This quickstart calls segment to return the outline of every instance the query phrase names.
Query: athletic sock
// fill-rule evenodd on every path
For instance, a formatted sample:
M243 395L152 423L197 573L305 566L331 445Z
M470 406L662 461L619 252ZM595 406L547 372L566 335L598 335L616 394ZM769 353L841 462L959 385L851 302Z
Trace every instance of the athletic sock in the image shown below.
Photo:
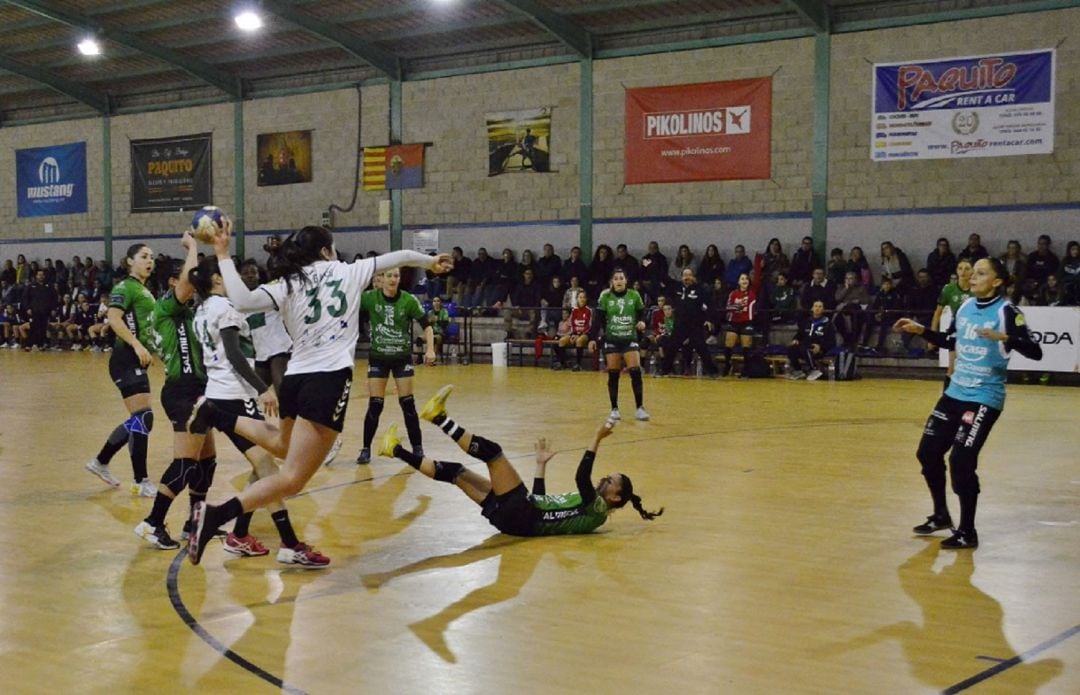
M382 410L384 406L384 399L379 397L369 397L368 407L364 419L363 448L370 448L372 442L376 433Z
M583 353L583 347L576 347L576 362L579 367L582 363Z
M245 512L238 517L234 525L233 532L234 535L241 538L245 537L249 535L249 526L254 512Z
M145 521L156 529L161 528L163 525L167 514L174 500L158 491L154 499L153 506L151 512Z
M442 430L455 441L459 441L465 433L464 428L460 427L451 419L445 416L439 425Z
M631 379L632 389L635 400L635 404L637 408L641 408L643 405L643 390L642 375L640 367L634 367L629 370Z
M129 447L131 456L134 479L138 482L148 478L147 462L148 435L136 432L131 432L129 439Z
M288 510L283 510L272 513L271 517L275 524L283 545L290 548L294 547L299 543L289 518Z
M398 444L394 448L393 453L394 457L399 458L415 469L419 470L423 457L417 455Z
M618 398L619 384L620 370L612 370L608 369L608 387L609 397L612 409L617 409L618 405Z
M237 497L233 497L219 507L214 507L208 506L206 510L206 519L205 524L216 530L226 523L241 516L244 512L243 506Z
M422 446L422 437L419 418L415 406L415 401L414 396L410 395L399 398L399 404L401 408L405 425L410 443L414 449L418 447Z
M129 437L129 433L123 422L111 432L102 448L96 458L99 463L104 466L108 465L113 457L127 442Z

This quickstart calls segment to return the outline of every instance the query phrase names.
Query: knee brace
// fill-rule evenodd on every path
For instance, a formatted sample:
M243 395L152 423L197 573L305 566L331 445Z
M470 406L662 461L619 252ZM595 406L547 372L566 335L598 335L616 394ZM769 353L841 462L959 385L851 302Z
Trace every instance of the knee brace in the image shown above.
M199 478L197 463L194 459L184 458L175 458L161 478L161 482L175 497L187 487L194 487Z
M205 496L212 484L217 464L216 457L213 457L197 461L197 468L198 474L191 484L191 492L200 495Z
M148 435L153 428L154 420L154 415L152 410L148 408L134 412L124 424L125 429L130 433L137 434Z
M636 382L641 380L642 376L642 371L640 367L632 367L628 369L631 380Z
M479 436L473 435L469 445L469 454L474 457L480 459L486 463L490 463L502 455L502 448L496 443Z
M434 480L444 482L453 483L460 474L465 470L464 466L456 462L440 461L435 461L435 473Z
M371 397L369 400L367 414L377 418L381 415L384 405L384 398L378 397Z
M399 404L403 412L407 414L411 412L415 412L415 399L413 395L408 395L399 397Z

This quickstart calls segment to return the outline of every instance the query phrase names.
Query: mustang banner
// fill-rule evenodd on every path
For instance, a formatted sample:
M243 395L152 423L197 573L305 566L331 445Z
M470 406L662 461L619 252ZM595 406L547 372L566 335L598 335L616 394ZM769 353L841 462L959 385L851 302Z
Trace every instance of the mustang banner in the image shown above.
M196 208L213 203L212 197L211 134L149 140L131 140L131 161L132 175L131 212L175 211Z
M982 157L1052 153L1054 148L1054 50L996 54L970 57L873 65L874 86L871 133L871 156L874 161Z
M631 89L627 89L625 97L625 182L629 184L770 178L771 172L771 114L772 80L767 77L730 81Z
M87 187L86 142L80 142L58 146L16 150L17 217L31 217L87 213Z

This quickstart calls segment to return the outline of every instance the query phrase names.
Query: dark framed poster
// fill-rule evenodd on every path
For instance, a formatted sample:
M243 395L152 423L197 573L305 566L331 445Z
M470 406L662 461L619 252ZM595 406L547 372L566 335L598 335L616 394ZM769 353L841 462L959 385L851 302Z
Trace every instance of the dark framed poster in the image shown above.
M312 182L312 130L257 134L258 173L257 186L273 186Z
M194 135L148 140L131 140L131 165L132 171L131 212L142 212L179 211L212 204L212 134L207 133Z

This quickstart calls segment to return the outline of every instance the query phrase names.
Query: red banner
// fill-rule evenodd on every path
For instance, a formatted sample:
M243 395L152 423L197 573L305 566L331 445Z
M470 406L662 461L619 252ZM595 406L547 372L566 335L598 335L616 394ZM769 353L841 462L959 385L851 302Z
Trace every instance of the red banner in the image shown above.
M625 180L627 184L746 179L769 179L771 174L771 77L731 81L632 89L626 90L625 145Z

